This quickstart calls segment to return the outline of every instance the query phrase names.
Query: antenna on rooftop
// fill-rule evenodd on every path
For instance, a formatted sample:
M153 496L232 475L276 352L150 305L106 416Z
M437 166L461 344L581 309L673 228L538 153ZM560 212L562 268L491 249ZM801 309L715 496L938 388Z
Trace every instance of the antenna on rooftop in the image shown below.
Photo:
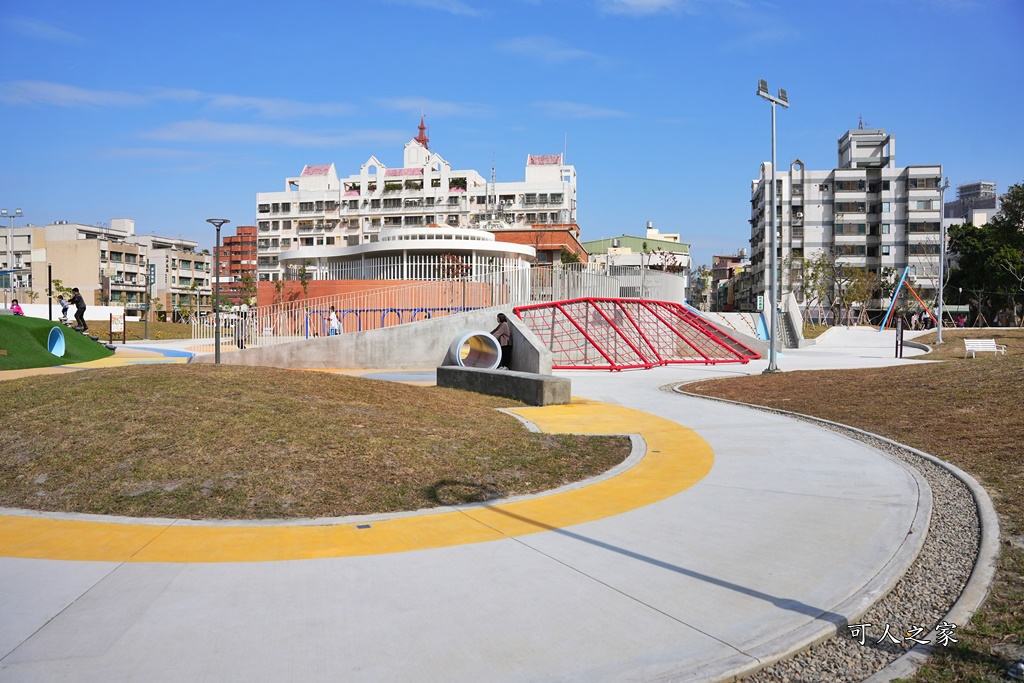
M567 145L567 131L565 134L563 150L562 161L563 164L566 163Z
M495 154L492 150L492 160L491 177L490 179L491 183L491 187L488 191L487 202L488 209L490 212L491 202L490 189L493 189L495 193L495 205L496 203L496 183L495 160Z

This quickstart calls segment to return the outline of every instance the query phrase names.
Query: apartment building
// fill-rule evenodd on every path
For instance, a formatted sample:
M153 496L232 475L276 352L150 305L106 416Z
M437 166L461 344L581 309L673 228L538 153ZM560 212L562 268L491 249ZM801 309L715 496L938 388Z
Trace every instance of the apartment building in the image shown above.
M612 269L617 266L639 267L670 272L684 279L686 288L688 288L692 262L689 244L681 242L679 233L661 233L649 220L644 235L627 235L584 242L583 247L587 250L590 262L599 268L603 266Z
M212 311L212 282L213 258L207 249L197 251L198 243L190 240L152 235L136 236L135 241L147 248L152 280L152 297L160 303L153 302L154 317L171 321L179 321L185 312L196 314Z
M134 240L134 222L129 219L113 219L109 225L90 225L61 221L41 227L28 226L22 229L21 241L16 234L14 243L16 248L21 244L26 249L19 254L24 265L28 266L28 276L22 276L23 289L33 291L40 300L45 300L48 280L48 266L54 279L60 280L66 288L78 287L87 305L123 305L127 314L138 315L146 301L145 290L148 256L147 249Z
M847 130L838 140L838 165L830 170L807 170L800 158L776 172L777 235L780 295L792 290L799 302L803 303L802 274L804 260L832 250L842 263L879 272L888 267L899 273L908 265L915 289L927 302L937 297L942 207L942 165L896 166L895 137L882 129ZM769 286L768 255L771 198L768 193L771 182L771 163L762 163L758 178L751 183L751 270L754 278L752 296L764 294ZM876 301L874 306L886 306L888 301Z
M306 250L314 250L324 258L333 250L377 242L382 228L421 228L425 227L476 228L493 232L498 240L533 247L538 261L558 260L563 246L585 258L576 221L576 172L573 166L565 164L561 154L527 156L524 181L500 182L489 181L474 170L454 170L450 163L430 148L422 118L418 135L404 146L402 168L390 168L372 155L355 173L340 178L334 164L305 166L298 176L286 178L284 191L257 193L257 271L260 282L288 278L289 267L304 266ZM288 264L280 258L287 252Z
M711 311L755 311L754 303L750 295L751 289L750 262L746 260L746 249L740 249L737 254L723 255L712 255L710 287L711 291Z
M944 203L944 219L947 226L956 224L967 223L977 226L985 225L998 211L998 197L995 183L990 181L980 181L975 183L959 185L957 189L957 200Z
M235 230L235 235L222 237L220 271L222 296L236 305L255 303L246 300L255 296L255 284L257 276L257 226L238 226Z
M210 254L196 252L197 243L185 239L135 235L135 223L133 219L115 218L107 225L91 225L61 221L44 226L25 226L14 229L15 260L17 267L14 295L25 301L45 299L48 277L61 281L66 288L78 287L87 304L93 306L122 306L128 315L142 315L154 299L161 303L154 307L159 318L177 319L178 308L187 307L191 310L210 309L211 280L209 273L212 262Z

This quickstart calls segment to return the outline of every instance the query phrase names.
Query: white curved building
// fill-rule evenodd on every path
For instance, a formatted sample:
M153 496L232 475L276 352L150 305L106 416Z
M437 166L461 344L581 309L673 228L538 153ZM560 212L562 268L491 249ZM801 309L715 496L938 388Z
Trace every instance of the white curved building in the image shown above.
M312 280L447 280L465 277L475 278L495 273L507 273L518 270L527 271L536 256L535 248L529 246L496 240L493 233L473 228L430 225L421 227L381 228L378 240L351 246L319 246L279 252L278 260L288 279L296 279L300 269L305 267L307 277Z

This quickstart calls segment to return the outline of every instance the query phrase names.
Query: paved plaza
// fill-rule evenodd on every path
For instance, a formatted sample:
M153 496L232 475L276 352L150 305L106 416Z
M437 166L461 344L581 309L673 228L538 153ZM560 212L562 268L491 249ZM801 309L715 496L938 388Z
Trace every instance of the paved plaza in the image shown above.
M842 435L782 416L673 393L664 386L697 378L760 373L768 363L761 360L747 365L683 366L619 373L583 371L559 372L573 381L573 404L513 411L543 432L635 433L633 456L603 478L538 496L408 514L278 523L207 523L0 511L0 681L271 681L584 681L717 680L818 638L879 597L912 561L927 529L931 494L917 472L892 457ZM894 359L894 334L854 328L830 333L815 346L782 352L777 363L783 371L882 366L916 361ZM185 344L140 343L114 357L149 363ZM364 373L390 380L430 382L430 372Z

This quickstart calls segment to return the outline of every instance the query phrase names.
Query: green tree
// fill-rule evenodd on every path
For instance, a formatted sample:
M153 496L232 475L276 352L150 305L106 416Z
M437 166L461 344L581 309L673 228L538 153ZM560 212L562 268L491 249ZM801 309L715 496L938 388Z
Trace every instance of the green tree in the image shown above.
M311 264L311 261L307 260L302 264L298 270L299 279L303 294L303 299L308 298L308 290L310 278L310 272L308 268Z
M244 304L251 306L257 305L257 285L255 279L251 273L244 273L240 279L240 293Z
M968 292L968 302L975 317L975 325L988 324L1000 310L1009 309L1016 323L1019 319L1017 299L1024 290L1024 184L1015 184L1000 199L1000 210L987 225L978 227L968 224L953 226L948 231L950 252L956 255L956 264L951 273L949 289L962 289Z
M690 304L701 310L707 310L707 299L712 279L712 271L710 267L704 264L700 264L690 279Z
M579 255L571 251L566 246L562 245L560 251L560 259L561 263L580 263L581 261Z

